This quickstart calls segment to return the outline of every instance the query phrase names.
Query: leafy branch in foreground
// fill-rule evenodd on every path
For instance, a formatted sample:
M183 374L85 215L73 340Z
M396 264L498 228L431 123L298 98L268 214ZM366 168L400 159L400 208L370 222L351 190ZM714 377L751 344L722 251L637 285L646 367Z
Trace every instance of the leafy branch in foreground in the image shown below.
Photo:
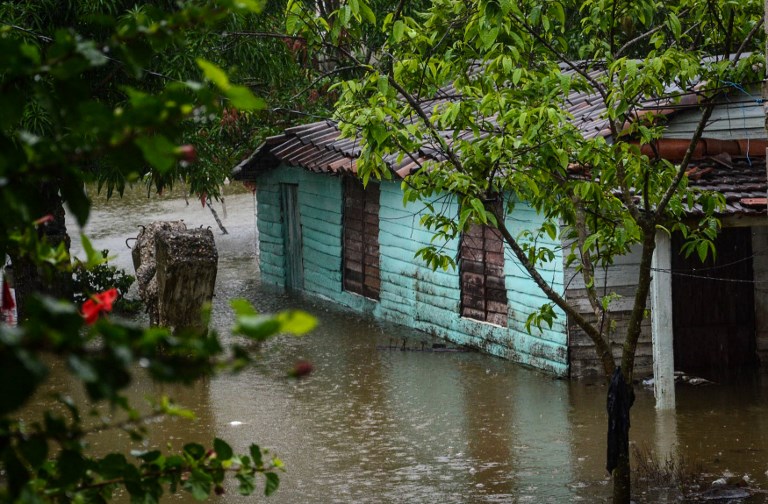
M101 286L103 293L82 289L87 297L79 308L64 298L71 294L50 287L58 275L72 275L63 203L80 226L87 222L92 204L83 187L90 182L105 184L108 194L138 180L149 180L159 191L181 177L201 181L197 191L217 181L195 165L195 151L183 138L195 120L203 117L214 122L223 109L231 115L249 113L265 107L248 86L234 81L214 63L201 58L180 78L168 78L151 67L165 52L205 38L210 29L237 16L252 17L261 11L261 2L245 0L138 2L119 0L68 2L25 1L0 3L0 257L12 255L21 323L13 327L0 324L0 502L57 502L100 503L126 491L132 502L154 503L167 491L187 490L197 499L221 492L225 474L236 478L241 493L249 494L262 486L267 495L277 489L282 462L254 444L247 454L236 454L226 442L215 438L210 447L188 442L178 454L156 451L94 455L89 436L118 428L135 440L145 437L148 421L158 415L191 416L189 412L162 398L147 416L129 401L128 394L138 373L146 373L153 382L189 384L219 372L236 371L256 360L251 348L236 341L227 347L216 332L169 331L163 328L145 328L129 321L105 318L119 292L118 286ZM235 302L236 334L259 342L281 333L301 334L311 329L315 320L300 311L260 316L246 302ZM54 366L63 368L84 389L86 400L82 403L63 397L38 418L25 409L41 392ZM85 269L99 267L105 259L88 245ZM58 24L67 16L74 16L73 22Z
M88 436L115 428L128 432L132 440L144 439L147 421L159 415L191 417L193 413L177 406L166 398L161 399L150 416L141 416L125 395L136 369L143 368L155 382L190 383L215 372L236 371L253 362L253 356L239 343L225 348L216 332L174 334L163 328L144 329L132 323L101 318L90 325L72 304L42 297L31 304L31 318L18 327L0 326L0 460L5 471L4 487L0 492L1 502L33 502L59 500L82 502L105 502L119 488L124 488L135 502L157 502L167 487L171 493L183 488L199 499L223 491L222 483L227 473L236 479L241 493L248 495L257 489L256 474L265 475L264 492L268 495L277 488L282 462L254 444L247 455L237 455L225 441L216 439L208 450L200 444L186 444L181 454L164 454L158 450L131 453L138 462L130 463L124 454L112 453L99 459L88 455ZM46 411L40 420L29 422L14 417L44 383L52 361L63 362L69 374L83 383L91 408L103 403L110 407L110 420L121 412L127 420L116 422L83 418L79 406L66 397L58 398L68 414ZM258 315L250 304L242 299L231 302L237 316L235 334L260 342L282 333L303 334L314 328L315 319L299 311L284 312L274 316Z

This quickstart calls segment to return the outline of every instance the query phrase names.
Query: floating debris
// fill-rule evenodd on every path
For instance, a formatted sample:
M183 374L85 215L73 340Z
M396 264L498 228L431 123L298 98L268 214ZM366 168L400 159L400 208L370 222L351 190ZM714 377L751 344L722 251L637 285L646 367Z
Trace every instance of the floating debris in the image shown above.
M675 371L675 384L683 384L695 386L710 385L716 384L714 382L704 378L686 374L680 371ZM653 387L655 381L652 375L641 380L641 384L646 387Z

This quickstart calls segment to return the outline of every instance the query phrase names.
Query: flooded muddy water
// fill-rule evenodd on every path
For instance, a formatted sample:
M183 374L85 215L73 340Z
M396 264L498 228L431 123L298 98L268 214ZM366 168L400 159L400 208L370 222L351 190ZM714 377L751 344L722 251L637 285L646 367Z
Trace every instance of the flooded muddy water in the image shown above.
M605 472L605 386L559 380L503 360L476 353L402 351L385 347L406 341L410 348L432 343L424 334L335 308L331 304L286 293L260 283L255 251L254 198L249 191L226 196L226 217L220 204L215 206L230 234L222 236L208 211L195 200L144 198L140 193L107 202L99 199L87 230L97 249L109 248L118 257L112 262L133 272L125 239L136 234L137 226L159 219L184 219L191 226L213 226L220 257L212 323L224 335L234 320L227 300L239 296L251 300L260 311L269 312L291 307L307 310L321 320L318 329L304 338L279 337L264 348L261 366L235 375L222 375L191 388L155 386L139 376L130 393L137 401L147 395L169 394L198 413L197 422L169 419L152 424L148 446L180 446L183 439L210 443L215 436L225 439L242 452L254 441L278 455L286 464L279 491L268 500L278 503L330 502L351 503L609 502L610 482ZM759 378L737 385L677 388L677 412L659 415L654 408L653 392L638 386L630 436L635 446L662 457L671 457L708 474L708 482L724 475L749 478L752 488L768 488L768 382ZM677 490L654 490L654 484L635 481L635 502L683 502ZM309 359L316 369L307 379L296 381L285 378L285 373L297 359ZM92 439L96 451L123 448L130 443L116 434ZM58 367L50 387L80 394ZM223 498L226 503L254 500L237 496L234 484ZM758 492L745 502L768 502L765 494ZM167 499L193 502L187 494Z

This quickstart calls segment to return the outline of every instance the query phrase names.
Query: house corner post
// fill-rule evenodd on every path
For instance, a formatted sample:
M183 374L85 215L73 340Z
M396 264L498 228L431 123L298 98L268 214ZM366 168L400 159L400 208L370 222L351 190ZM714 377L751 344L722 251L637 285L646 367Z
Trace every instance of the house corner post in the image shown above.
M656 400L656 408L662 410L675 408L673 326L672 296L671 253L671 239L664 231L656 231L656 246L652 260L653 276L651 285L652 335L654 382L654 392Z

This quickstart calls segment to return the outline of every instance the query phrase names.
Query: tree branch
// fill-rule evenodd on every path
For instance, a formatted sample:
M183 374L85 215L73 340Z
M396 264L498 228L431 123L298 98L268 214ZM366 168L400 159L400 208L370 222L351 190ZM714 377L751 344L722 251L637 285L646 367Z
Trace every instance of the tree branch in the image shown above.
M506 242L522 265L547 298L560 308L585 332L595 345L598 356L601 361L606 376L610 377L616 367L609 344L603 338L599 331L591 324L572 306L558 293L551 287L541 275L535 265L530 261L522 248L506 227L501 209L491 208L498 222L498 229Z

